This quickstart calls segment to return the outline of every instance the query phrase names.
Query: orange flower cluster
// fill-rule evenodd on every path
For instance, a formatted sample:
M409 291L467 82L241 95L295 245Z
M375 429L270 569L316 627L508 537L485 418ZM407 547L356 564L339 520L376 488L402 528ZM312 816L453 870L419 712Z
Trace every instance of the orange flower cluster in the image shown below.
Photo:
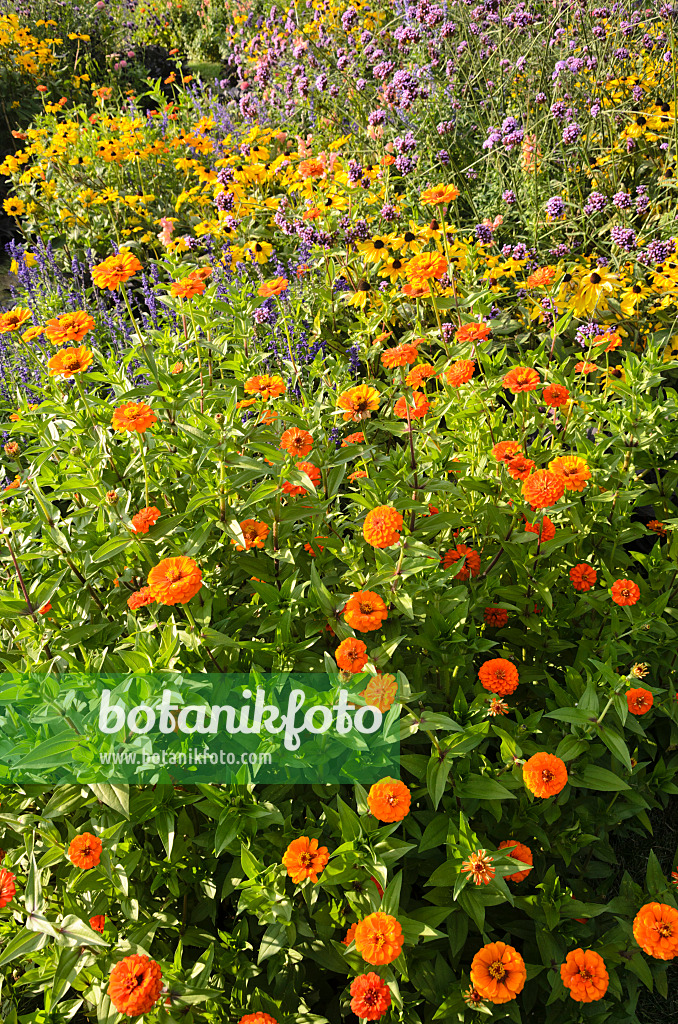
M16 331L27 321L32 318L33 315L30 309L20 307L16 307L12 309L0 314L0 334Z
M14 897L16 892L15 879L15 875L7 869L4 868L0 870L0 908L3 908L9 904Z
M425 205L444 205L455 200L460 194L459 190L453 185L446 185L442 184L427 189L421 194L420 199L421 203Z
M387 984L374 972L356 977L350 987L350 993L352 997L350 1006L353 1013L362 1020L376 1020L382 1017L388 1010L391 1004L391 994Z
M521 452L521 447L519 443L515 441L509 440L510 441L499 442L494 445L491 450L493 456L497 461L505 463Z
M285 392L286 388L285 384L281 376L265 374L251 377L245 383L245 392L256 395L267 400L273 398L278 397Z
M472 360L458 360L447 369L444 374L445 381L452 387L457 388L471 380L475 370L475 362Z
M321 481L321 472L319 468L308 462L298 462L296 465L297 470L305 473L316 488ZM293 496L303 495L308 493L307 489L300 485L294 485L285 480L282 485L283 492Z
M504 840L499 845L498 850L506 849L508 856L524 863L531 865L533 864L533 855L528 846L514 840ZM513 881L517 883L524 880L529 874L532 869L529 867L504 876L505 881Z
M245 548L241 545L236 545L236 551L249 550L253 548L262 550L264 547L264 543L269 533L269 528L267 524L253 519L248 519L239 523L245 542ZM230 542L235 545L235 540Z
M319 873L323 871L329 860L329 853L326 847L319 847L317 838L300 837L289 844L281 861L287 869L288 876L297 884L305 879L310 878L313 884L317 883Z
M135 532L142 534L148 533L150 527L154 525L156 521L160 518L161 514L160 510L156 507L145 507L136 514L131 520L132 528Z
M629 689L626 694L626 698L629 712L637 716L641 716L649 712L653 706L654 698L652 693L643 687Z
M357 422L370 418L372 412L378 411L379 405L379 392L366 384L361 384L342 393L337 400L338 407L343 410L343 420Z
M532 368L521 366L516 366L507 372L504 377L502 383L504 388L511 391L514 394L535 390L539 386L540 380L538 373Z
M603 998L608 988L609 982L609 977L603 958L595 951L578 948L567 954L565 963L561 965L560 970L561 978L565 987L569 989L571 998L579 1002L590 1002L597 1001Z
M568 773L565 763L558 757L546 752L538 752L528 759L523 766L523 776L526 787L536 796L544 799L557 794L564 788L568 780Z
M377 707L382 713L386 713L392 705L396 695L398 687L395 676L390 674L376 674L371 679L361 694L367 704Z
M109 257L101 263L92 268L92 278L96 286L103 289L116 290L136 273L142 269L142 265L137 258L128 252L122 252Z
M357 673L362 671L369 659L367 653L367 648L364 642L354 637L350 637L341 642L335 653L335 659L339 668L350 673Z
M565 494L565 486L562 478L547 470L536 470L523 482L522 493L526 501L530 503L533 510L551 507Z
M439 253L425 252L414 256L408 262L405 268L405 272L409 282L415 286L422 286L431 279L440 279L446 274L448 267L446 257Z
M171 283L171 293L174 298L189 299L204 292L206 287L204 281L196 275L192 274L188 276Z
M400 532L403 527L403 518L400 512L391 506L379 506L367 513L363 527L363 536L366 542L377 548L389 548L400 541Z
M147 586L134 593L128 598L127 603L128 607L133 611L151 604L155 603L155 600L151 594L150 588Z
M464 343L469 342L473 343L486 341L490 334L490 325L484 322L473 322L463 325L455 331L455 340L459 343Z
M93 360L93 353L84 346L73 348L62 349L48 361L48 368L51 376L69 378L85 371L91 364Z
M370 787L367 800L370 811L379 821L390 823L403 820L409 812L411 801L410 789L401 781L395 780L390 777L386 777Z
M378 911L369 915L358 923L355 930L354 937L356 948L365 961L373 965L382 965L392 963L400 954L404 940L401 926L393 916Z
M111 972L108 989L108 997L118 1011L132 1017L148 1013L158 1000L162 989L162 973L158 964L146 955L134 954L117 963Z
M484 609L484 622L489 626L493 628L502 628L508 623L508 612L506 609L495 606L491 606Z
M284 291L287 289L289 283L287 279L283 277L276 277L270 281L262 283L259 288L257 294L261 297L267 298L280 295Z
M143 433L157 421L157 416L149 406L144 403L128 402L114 410L112 420L113 428L119 431L123 431Z
M152 598L160 604L171 606L177 604L184 604L191 600L202 587L202 574L196 563L190 558L186 556L165 559L151 569L147 581Z
M630 606L635 604L639 600L640 594L640 589L638 585L632 581L627 579L622 579L614 582L611 588L611 593L612 599L617 605L624 606Z
M394 413L398 418L407 419L409 414L410 420L424 417L428 412L430 408L430 404L423 392L419 391L414 391L414 405L409 405L404 397L400 398L394 405Z
M477 577L480 571L481 561L479 553L464 544L458 544L455 548L447 550L441 561L441 565L443 569L449 568L459 561L463 560L463 564L453 578L465 581L472 577Z
M562 480L565 489L581 493L592 475L585 461L577 456L569 455L552 460L547 469Z
M64 314L58 318L49 320L44 328L45 338L59 345L69 342L80 342L83 338L95 325L94 317L83 311L76 311Z
M309 454L312 449L314 441L313 437L310 432L297 428L290 428L282 434L280 442L280 450L286 450L291 456L302 458Z
M362 632L368 632L379 628L388 616L386 605L382 598L376 593L369 591L360 591L350 597L344 608L344 618L350 627Z
M597 573L595 569L586 563L579 563L569 570L569 577L575 590L582 592L589 591L595 584L597 580Z
M555 537L556 531L555 523L545 514L540 522L534 524L526 521L525 531L537 534L540 539L541 543L545 543L551 540Z
M678 910L669 905L656 902L652 902L641 907L633 922L633 934L636 941L644 952L657 959L668 960L678 957Z
M409 344L402 344L394 348L387 349L382 353L381 358L382 365L388 369L408 365L415 362L418 354L417 345Z
M526 979L526 970L524 961L515 948L503 942L486 944L474 957L471 965L470 978L474 987L482 998L496 1004L502 1004L513 1000L523 989Z
M483 687L488 691L502 695L508 695L514 692L519 682L519 673L515 666L508 660L501 658L487 660L479 669L478 676Z
M99 864L103 847L102 840L87 831L73 838L69 846L68 856L74 865L82 869L89 869Z

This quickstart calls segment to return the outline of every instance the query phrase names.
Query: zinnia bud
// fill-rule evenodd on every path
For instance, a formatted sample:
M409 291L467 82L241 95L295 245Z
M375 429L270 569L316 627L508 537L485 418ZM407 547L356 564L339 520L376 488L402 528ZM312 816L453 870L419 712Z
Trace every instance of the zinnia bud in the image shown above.
M107 505L116 505L119 500L119 496L115 490L110 490L106 492L105 498Z

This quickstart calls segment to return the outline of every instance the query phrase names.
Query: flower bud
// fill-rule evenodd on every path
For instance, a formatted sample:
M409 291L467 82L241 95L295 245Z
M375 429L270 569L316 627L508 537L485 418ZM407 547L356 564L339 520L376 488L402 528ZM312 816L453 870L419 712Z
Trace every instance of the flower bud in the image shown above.
M19 454L20 449L18 443L14 441L10 441L4 445L4 451L9 457L13 457Z
M119 496L115 490L110 490L106 492L105 499L107 504L112 506L117 504L119 500Z

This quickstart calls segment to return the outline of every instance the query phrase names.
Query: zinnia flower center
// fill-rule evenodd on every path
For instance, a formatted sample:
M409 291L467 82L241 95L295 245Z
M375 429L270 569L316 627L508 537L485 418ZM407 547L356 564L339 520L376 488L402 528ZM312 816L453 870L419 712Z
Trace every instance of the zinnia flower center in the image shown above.
M172 583L178 582L181 578L181 570L177 568L170 568L166 573L166 577L167 582Z
M542 774L542 779L544 783L549 783L553 780L554 776L552 772L548 769L544 769L541 774Z
M360 602L360 608L361 614L366 615L370 615L373 611L373 607L370 601Z
M300 862L302 866L307 868L311 866L313 862L313 855L309 852L305 852L300 855Z
M672 936L673 932L671 925L667 923L663 923L658 926L658 933L662 938L666 938Z
M490 976L496 980L500 980L505 977L506 971L504 966L501 961L496 961L489 965L488 969Z
M585 968L580 968L579 975L582 980L586 981L590 980L593 976L589 970Z

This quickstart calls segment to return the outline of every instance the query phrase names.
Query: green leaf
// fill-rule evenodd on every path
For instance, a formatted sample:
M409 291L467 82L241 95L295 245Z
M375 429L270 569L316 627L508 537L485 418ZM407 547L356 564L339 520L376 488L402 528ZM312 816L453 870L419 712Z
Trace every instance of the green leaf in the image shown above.
M464 779L462 783L455 786L455 793L462 799L500 800L515 799L515 795L497 781L487 776L469 775Z
M51 990L52 1006L56 1004L68 991L73 980L78 976L78 963L81 959L80 947L70 948L66 947L61 949L55 972Z
M8 943L0 953L0 968L18 957L22 957L43 948L47 942L48 938L47 934L43 932L32 931L24 928Z
M399 904L402 885L402 872L398 872L391 880L385 890L381 902L380 910L387 914L396 917L398 916Z
M108 783L92 783L90 788L99 801L122 815L129 820L129 785L115 785Z
M570 777L570 782L573 786L605 792L612 792L627 791L632 788L611 771L596 765L587 765L577 771L576 778Z
M237 836L242 823L238 816L236 811L230 807L226 807L221 813L217 826L215 836L215 847L214 852L217 857L230 845Z
M599 737L612 753L624 766L631 773L632 767L630 755L627 745L620 735L612 729L601 726L597 728Z
M90 560L95 563L112 559L115 555L119 554L133 543L133 539L128 536L126 537L117 537L111 538L102 545L95 553Z

